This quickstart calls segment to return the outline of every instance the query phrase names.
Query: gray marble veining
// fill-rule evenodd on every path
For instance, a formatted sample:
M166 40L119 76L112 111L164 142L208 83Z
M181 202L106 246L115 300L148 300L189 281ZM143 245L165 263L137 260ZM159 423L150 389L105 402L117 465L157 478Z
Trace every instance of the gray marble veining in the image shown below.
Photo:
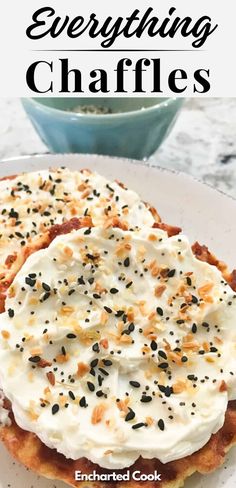
M175 127L167 140L156 154L150 159L161 166L186 172L199 179L204 181L236 198L236 98L214 98L212 99L190 99L186 104L180 115Z
M167 168L186 172L203 181L227 193L236 198L236 98L202 98L200 99L191 99L186 102L171 133L160 149L151 157L151 163ZM0 159L47 152L47 149L36 133L24 112L19 99L12 98L0 99Z

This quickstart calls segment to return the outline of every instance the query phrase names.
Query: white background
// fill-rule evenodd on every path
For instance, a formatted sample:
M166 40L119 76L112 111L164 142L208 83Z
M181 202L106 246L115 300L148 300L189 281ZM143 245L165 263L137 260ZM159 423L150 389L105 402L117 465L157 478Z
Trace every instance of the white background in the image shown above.
M76 68L81 70L83 74L84 96L95 96L88 93L89 73L92 69L102 68L108 72L109 87L110 91L106 96L118 96L114 93L116 77L114 71L118 60L123 57L129 57L134 61L140 57L161 58L161 76L163 93L157 96L174 96L168 88L168 76L170 71L180 68L185 70L188 74L188 89L181 96L203 96L193 92L193 74L196 69L210 69L211 89L207 96L231 97L236 96L236 36L235 32L236 4L235 0L220 1L216 0L148 0L134 0L115 2L88 0L84 2L73 0L66 2L62 0L51 0L47 2L40 0L26 0L22 1L8 0L2 7L0 22L0 45L1 73L0 82L1 96L36 96L27 86L25 77L28 66L33 62L39 60L54 61L54 72L52 76L48 70L42 69L39 73L39 83L41 89L46 89L52 80L54 84L54 96L60 95L60 67L59 58L69 58L70 68ZM69 52L41 52L35 50L52 49L62 50L71 49L100 49L101 38L90 39L86 33L81 37L74 39L67 38L66 33L55 39L49 37L39 40L29 40L25 33L26 29L32 22L32 15L39 7L52 6L58 15L63 17L67 14L72 19L79 14L87 19L93 11L101 21L110 15L114 18L121 16L125 17L131 14L137 7L143 14L148 7L154 7L154 14L162 20L167 16L169 8L176 7L178 16L183 17L187 15L197 19L203 15L209 15L212 19L212 25L219 24L218 28L208 39L202 48L193 52L120 53L108 52L91 53ZM119 37L111 49L192 49L193 37L183 38L178 34L174 39L149 38L144 35L139 40L135 37L130 39ZM131 69L126 75L126 86L128 93L121 96L132 96L134 81L134 75ZM150 83L152 75L151 69L147 67L148 70L144 77L145 82L144 87L147 91L146 96L152 96ZM74 95L69 92L68 96Z

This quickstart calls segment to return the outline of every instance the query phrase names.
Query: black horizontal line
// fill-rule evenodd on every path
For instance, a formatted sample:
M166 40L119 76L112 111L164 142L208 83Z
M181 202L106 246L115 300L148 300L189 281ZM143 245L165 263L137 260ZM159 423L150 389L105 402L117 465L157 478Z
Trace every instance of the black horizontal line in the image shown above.
M31 51L38 52L198 52L203 50L189 49L35 49Z

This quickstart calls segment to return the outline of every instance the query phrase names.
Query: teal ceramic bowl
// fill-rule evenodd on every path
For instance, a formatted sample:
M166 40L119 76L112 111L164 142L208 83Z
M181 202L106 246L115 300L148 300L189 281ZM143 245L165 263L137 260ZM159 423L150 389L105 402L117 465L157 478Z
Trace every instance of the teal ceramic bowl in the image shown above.
M86 98L81 99L75 98L49 98L22 98L23 105L33 125L43 141L53 153L90 153L126 157L136 159L144 159L154 153L169 133L177 117L179 111L183 103L183 99L161 98ZM108 108L112 112L104 115L74 113L73 109L78 106L94 106Z

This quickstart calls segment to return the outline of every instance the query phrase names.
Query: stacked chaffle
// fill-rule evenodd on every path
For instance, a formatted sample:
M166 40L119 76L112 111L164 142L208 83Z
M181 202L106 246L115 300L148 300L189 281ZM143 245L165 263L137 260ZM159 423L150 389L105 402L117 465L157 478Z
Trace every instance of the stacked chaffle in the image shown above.
M235 276L204 247L196 243L193 247L180 229L163 223L154 208L143 202L137 194L118 182L112 182L88 170L73 172L63 167L4 179L0 183L0 214L1 226L0 249L1 268L0 379L2 389L0 437L12 455L28 467L48 478L64 480L68 485L77 486L75 471L85 472L138 471L147 474L158 471L163 479L157 483L160 488L178 488L195 471L206 473L221 465L226 453L236 440L236 414L235 410L236 386L236 358L234 320L236 309ZM102 482L88 482L91 487L103 486ZM126 485L131 487L137 483L131 477Z

